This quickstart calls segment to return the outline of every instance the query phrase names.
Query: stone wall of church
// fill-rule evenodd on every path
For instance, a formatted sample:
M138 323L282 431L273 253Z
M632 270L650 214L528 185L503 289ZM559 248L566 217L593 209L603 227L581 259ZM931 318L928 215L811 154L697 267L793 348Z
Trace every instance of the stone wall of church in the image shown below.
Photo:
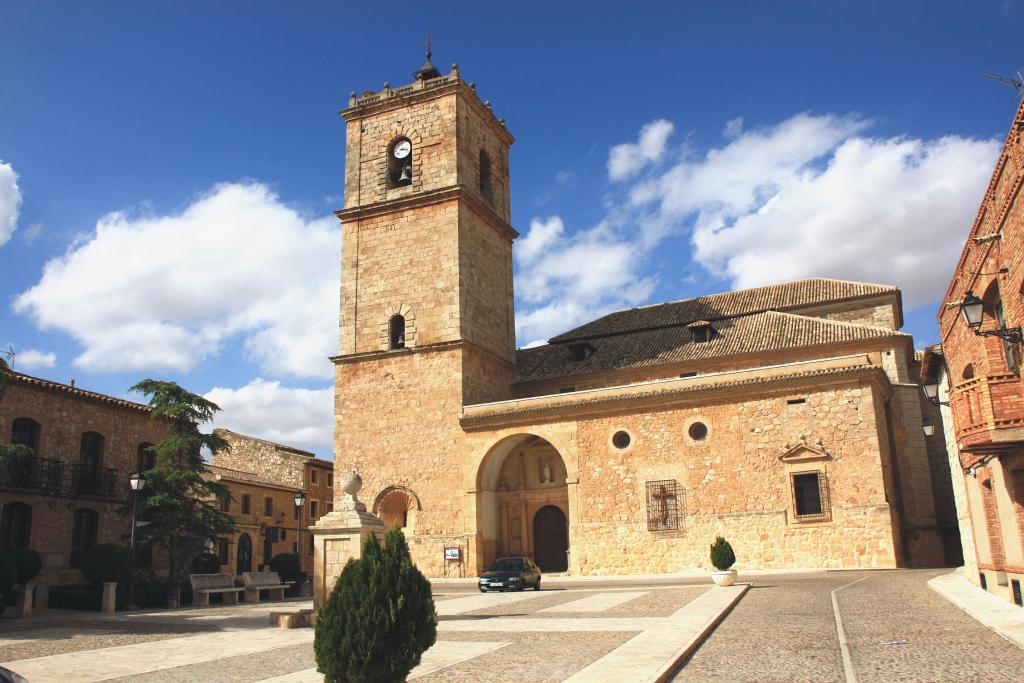
M459 280L458 239L458 209L455 201L449 203L416 208L346 223L343 227L343 272L341 332L341 355L384 350L388 348L387 326L392 312L408 305L415 317L415 332L407 341L408 346L419 346L459 338L459 316L456 294Z
M734 546L740 567L893 567L896 561L891 520L886 501L874 407L875 397L868 385L808 392L804 403L790 404L784 396L586 421L580 424L579 518L573 522L571 545L574 568L582 574L601 574L674 571L708 565L708 547L716 535L724 535ZM796 470L823 470L827 478L830 502L829 521L801 522L795 521L789 472L794 469L778 460L788 447L800 443L801 435L827 452L831 459L796 465ZM679 532L651 532L647 530L645 481L676 479L684 492L686 513ZM628 430L633 438L628 449L618 451L609 441L609 434L618 429ZM708 426L708 436L700 442L687 437L687 428L697 419Z
M462 399L459 378L462 371L461 348L424 352L397 352L372 360L337 364L336 369L336 418L335 467L338 472L356 470L365 482L359 496L372 512L381 493L393 486L402 486L413 492L423 507L414 514L415 528L407 530L416 562L434 562L443 551L443 543L417 543L415 536L462 533L468 526L463 517L463 492L460 457L462 432L458 422ZM335 504L342 493L340 487L335 487Z
M387 199L394 199L455 184L457 167L456 158L456 97L449 94L418 102L415 106L400 107L377 113L372 116L349 119L347 128L345 206L350 207L369 204ZM412 142L413 181L411 185L389 188L387 180L387 157L391 143L396 139L405 136Z
M479 213L464 205L459 210L459 307L461 311L461 337L512 363L515 358L515 327L512 288L512 242L486 223Z

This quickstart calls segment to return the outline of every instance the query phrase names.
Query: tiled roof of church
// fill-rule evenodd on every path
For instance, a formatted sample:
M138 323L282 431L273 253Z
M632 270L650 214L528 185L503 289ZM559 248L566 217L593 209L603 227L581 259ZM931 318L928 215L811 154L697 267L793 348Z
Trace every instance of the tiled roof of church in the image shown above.
M788 311L826 303L836 303L885 294L899 295L899 290L893 286L820 278L809 279L676 301L614 312L549 339L554 344L643 330L683 325L699 320L712 321L771 310Z
M551 344L517 351L519 381L539 380L562 376L631 368L636 368L796 348L804 348L853 341L910 336L892 329L829 320L773 311L720 319L713 323L714 334L708 342L695 343L692 331L683 325L642 330L586 339L593 352L583 360L575 360L568 344Z

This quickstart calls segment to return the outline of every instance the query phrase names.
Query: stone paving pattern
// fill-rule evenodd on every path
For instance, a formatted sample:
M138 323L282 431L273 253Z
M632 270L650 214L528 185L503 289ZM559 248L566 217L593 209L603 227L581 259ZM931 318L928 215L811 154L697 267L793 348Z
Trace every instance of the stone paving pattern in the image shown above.
M866 576L865 580L837 592L837 599L859 683L930 681L1011 681L1024 679L1024 652L976 622L929 588L925 581L949 569L872 572L840 572L805 575L769 576L760 579L672 680L680 682L765 683L841 682L845 680L829 592ZM907 644L882 644L907 639Z
M844 674L829 593L835 589L859 683L887 681L1021 681L1024 651L987 629L930 589L926 581L949 570L901 570L877 572L855 571L755 576L753 586L672 680L763 683L844 682ZM438 640L454 645L476 641L508 644L419 677L416 681L561 681L631 640L638 631L614 626L661 619L709 591L705 578L664 580L588 583L580 588L485 596L464 587L438 586L438 603L450 603L439 625ZM286 637L312 637L312 632L269 630L267 612L309 604L293 602L125 614L109 617L50 609L27 623L4 618L0 625L0 663L96 649L95 663L111 662L111 657L138 657L133 647L118 656L118 646L191 637L189 648L201 647L192 663L127 675L110 680L171 683L177 681L257 681L314 669L312 642L289 641ZM597 614L538 611L596 595L608 596L617 592L645 594ZM269 643L253 653L229 656L222 644L247 632L263 637ZM560 622L593 625L596 630L544 631ZM451 600L482 598L483 602L463 602L464 612ZM319 680L314 671L300 680ZM492 607L469 609L491 601ZM447 630L453 624L468 630ZM883 644L904 639L907 644Z

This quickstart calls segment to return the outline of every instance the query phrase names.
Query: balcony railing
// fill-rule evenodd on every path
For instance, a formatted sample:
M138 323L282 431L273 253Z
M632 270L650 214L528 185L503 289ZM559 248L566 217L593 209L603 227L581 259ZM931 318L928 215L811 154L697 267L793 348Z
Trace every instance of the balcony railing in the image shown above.
M61 492L62 486L62 476L64 463L62 461L31 457L17 457L11 460L9 471L12 487L17 488L42 490L57 494Z
M76 464L69 465L71 477L71 494L76 495L85 495L109 497L115 496L118 473L115 469Z
M56 495L113 497L117 496L118 471L114 469L77 464L67 464L62 461L32 457L17 457L10 460L8 488L40 491Z

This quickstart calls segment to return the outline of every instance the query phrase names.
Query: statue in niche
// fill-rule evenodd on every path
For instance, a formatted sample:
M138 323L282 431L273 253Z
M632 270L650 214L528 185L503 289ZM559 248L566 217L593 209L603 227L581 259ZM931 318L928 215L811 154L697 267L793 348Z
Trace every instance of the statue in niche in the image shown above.
M553 483L552 472L551 465L549 460L544 460L542 468L542 483L549 484Z
M498 489L500 491L509 491L510 489L509 483L505 477L501 477Z

